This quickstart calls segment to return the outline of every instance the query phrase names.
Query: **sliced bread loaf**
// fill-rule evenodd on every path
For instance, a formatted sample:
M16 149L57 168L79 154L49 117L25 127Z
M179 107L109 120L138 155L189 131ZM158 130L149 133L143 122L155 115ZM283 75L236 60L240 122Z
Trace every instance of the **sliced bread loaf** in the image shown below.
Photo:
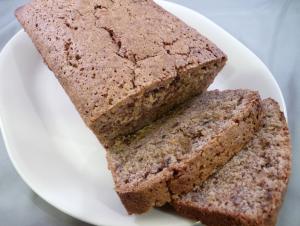
M179 197L173 200L173 205L180 214L191 218L196 219L209 226L274 226L276 223L277 214L282 202L283 197L287 186L291 168L291 149L289 131L284 116L280 111L278 104L271 99L263 100L262 125L259 131L251 142L238 154L234 157L222 168L200 186L196 186L193 191L185 195Z
M151 0L144 1L122 0L92 0L86 1L80 0L33 0L16 11L16 16L41 54L48 66L54 73L84 120L105 146L110 145L116 136L130 133L144 126L162 115L174 106L206 90L225 63L227 57L216 46L196 31L156 4Z
M219 167L225 163L251 139L259 125L260 113L260 98L257 92L246 90L236 90L220 91L216 90L207 92L191 100L149 126L132 135L118 139L114 146L108 149L107 156L109 167L112 172L118 195L129 213L142 213L154 206L161 206L171 200L172 194L179 194L190 191L196 185L201 183Z

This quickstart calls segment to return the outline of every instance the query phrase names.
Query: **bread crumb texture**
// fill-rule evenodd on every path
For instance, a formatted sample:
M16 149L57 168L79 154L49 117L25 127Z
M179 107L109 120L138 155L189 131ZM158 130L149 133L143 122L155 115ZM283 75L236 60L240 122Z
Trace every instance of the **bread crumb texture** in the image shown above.
M291 154L290 137L287 125L283 114L280 110L278 105L274 100L268 99L263 101L263 112L262 125L259 131L251 142L237 155L216 173L200 186L196 186L193 191L174 200L173 204L180 214L197 219L210 226L235 225L275 225L278 211L280 207L287 186L291 168Z
M118 142L109 154L116 159L118 163L117 171L121 176L123 182L128 183L136 181L144 180L154 175L173 164L188 158L195 152L199 151L210 139L218 134L231 123L231 120L239 110L243 108L242 104L245 104L243 94L233 93L236 95L219 95L219 91L203 94L202 98L196 98L188 104L184 106L172 113L171 117L166 117L152 125L147 127L135 134L126 137Z
M145 211L153 205L160 206L171 199L171 195L191 191L194 185L202 182L220 166L224 164L248 142L252 137L259 125L260 107L260 96L255 92L244 90L237 90L219 91L208 91L177 108L164 117L134 134L118 139L115 145L108 151L107 156L110 168L113 174L117 190L125 206L131 202L133 206L129 207L129 212L140 211ZM161 192L152 192L160 186ZM146 204L145 210L140 206ZM139 194L138 198L132 194ZM144 194L146 189L148 193Z

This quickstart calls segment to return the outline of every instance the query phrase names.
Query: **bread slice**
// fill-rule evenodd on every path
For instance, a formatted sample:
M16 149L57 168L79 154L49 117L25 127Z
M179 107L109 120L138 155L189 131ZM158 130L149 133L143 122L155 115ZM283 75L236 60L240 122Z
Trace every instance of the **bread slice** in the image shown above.
M109 146L117 136L131 133L143 127L161 116L173 107L198 94L207 89L226 62L226 55L206 38L152 1L113 0L92 0L88 1L68 0L32 0L30 3L16 10L16 17L29 35L48 66L52 70L86 123L105 146Z
M203 185L195 187L193 191L187 194L173 200L173 205L180 214L191 218L196 219L209 226L275 226L278 212L281 205L284 194L286 190L291 169L291 148L289 132L284 116L280 110L278 104L272 99L263 100L263 113L262 126L251 142L246 147L215 174L208 179Z
M154 206L161 206L171 200L171 195L191 191L194 185L203 182L218 167L225 163L251 139L259 125L260 107L260 98L257 92L246 90L236 90L220 91L216 90L207 92L200 96L196 97L156 122L132 135L117 140L116 144L108 150L107 155L109 167L112 172L118 194L129 214L145 212Z

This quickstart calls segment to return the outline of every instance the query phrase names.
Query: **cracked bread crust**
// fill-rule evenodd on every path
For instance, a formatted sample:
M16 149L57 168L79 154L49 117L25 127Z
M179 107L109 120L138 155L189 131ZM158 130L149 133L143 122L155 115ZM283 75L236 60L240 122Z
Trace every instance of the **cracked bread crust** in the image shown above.
M193 191L174 200L172 204L179 213L190 218L196 219L209 226L275 226L277 217L286 190L291 169L291 148L289 131L283 114L280 110L278 103L271 99L265 99L262 105L262 126L255 136L240 153L234 157L222 168L201 185L194 188Z
M135 213L139 214L148 211L151 207L160 206L171 201L172 197L191 191L195 184L200 184L219 167L223 165L251 139L259 125L260 113L260 98L257 92L246 90L236 90L220 91L216 90L207 92L195 98L181 106L166 116L134 134L118 140L115 145L108 150L107 159L114 178L117 193L129 214Z
M128 0L71 0L67 1L61 0L32 0L32 2L16 10L16 16L32 40L48 66L54 73L86 123L104 145L109 146L115 137L133 132L158 118L173 107L198 94L207 89L226 62L226 56L211 42L177 18L149 0L142 1Z

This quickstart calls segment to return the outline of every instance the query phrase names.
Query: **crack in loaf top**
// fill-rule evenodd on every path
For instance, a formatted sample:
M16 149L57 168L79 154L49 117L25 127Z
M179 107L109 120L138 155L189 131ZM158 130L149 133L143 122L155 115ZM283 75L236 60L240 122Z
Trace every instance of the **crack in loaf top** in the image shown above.
M175 17L162 9L152 1L142 0L57 0L53 1L47 0L34 0L29 4L25 6L29 19L25 22L35 31L34 40L51 70L56 74L63 86L68 88L68 93L73 100L77 100L80 104L78 109L86 119L91 120L96 119L98 115L110 108L129 96L142 91L146 87L167 79L178 76L187 69L195 67L224 55L218 48L202 36Z

